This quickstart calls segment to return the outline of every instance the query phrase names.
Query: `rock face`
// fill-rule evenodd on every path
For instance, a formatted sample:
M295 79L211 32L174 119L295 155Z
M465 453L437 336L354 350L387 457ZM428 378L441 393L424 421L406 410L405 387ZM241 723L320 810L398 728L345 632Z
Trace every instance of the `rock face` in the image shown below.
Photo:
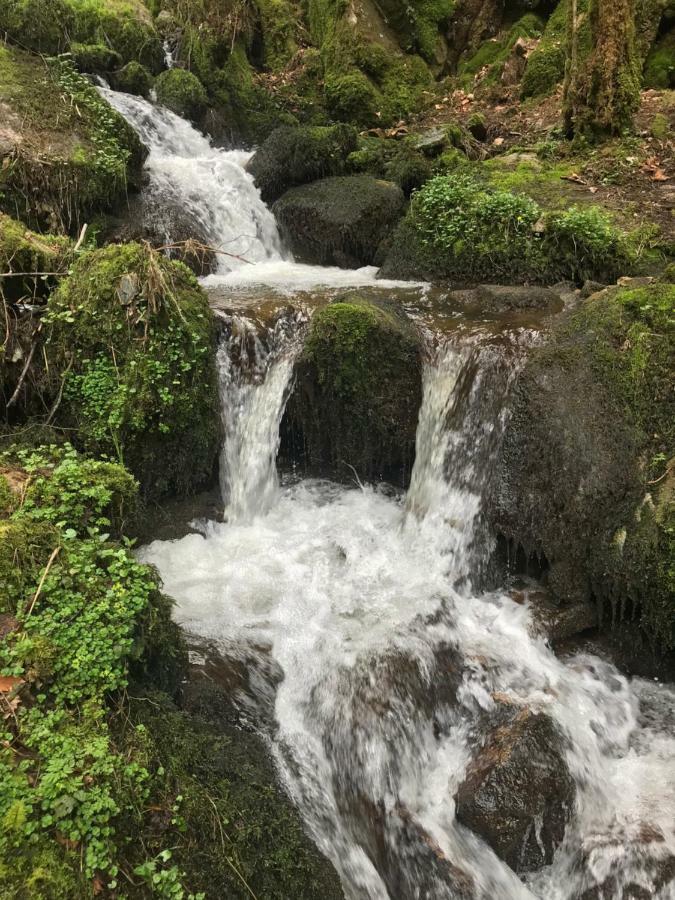
M282 422L281 459L300 466L310 473L353 483L354 475L363 480L385 480L402 487L408 484L414 456L417 419L422 393L421 371L422 365L421 339L413 325L394 304L375 303L349 295L315 313L303 354L296 366L295 385Z
M367 176L347 176L330 178L289 190L274 204L273 211L284 239L298 260L321 265L337 265L344 268L353 268L373 264L380 243L404 213L405 201L403 193L397 185Z
M624 662L647 673L658 658L666 666L666 653L654 655L653 647L672 651L674 645L672 608L673 582L666 560L672 558L673 484L671 457L675 411L671 394L673 334L669 320L675 300L675 285L645 285L640 281L594 295L556 323L549 343L532 354L515 389L513 413L499 454L495 492L488 505L495 529L509 541L511 560L538 558L549 589L558 604L597 602L605 623L632 627L632 659Z
M331 127L304 127L282 126L272 133L249 161L248 168L260 191L264 202L273 203L289 188L329 176L341 174L345 171L345 163L348 155L357 149L357 135L355 129L347 125L338 125Z
M562 841L574 802L574 784L563 755L561 738L552 722L547 716L523 709L494 731L468 768L465 780L456 795L457 817L460 822L481 836L502 860L518 873L533 871L551 863L555 849Z

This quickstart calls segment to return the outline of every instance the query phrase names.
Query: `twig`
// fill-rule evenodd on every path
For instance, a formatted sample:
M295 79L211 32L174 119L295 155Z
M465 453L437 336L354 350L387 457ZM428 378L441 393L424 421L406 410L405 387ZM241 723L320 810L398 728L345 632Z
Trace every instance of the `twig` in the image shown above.
M15 389L6 407L7 409L13 405L18 398L20 391L27 374L38 342L34 339L31 348Z
M43 573L32 601L25 618L30 616L41 591L45 580L53 563L61 548L59 546L53 550Z
M671 461L666 468L665 472L658 478L651 481L646 481L647 485L653 485L657 484L667 477L672 470L675 466L675 461Z
M76 253L80 248L85 238L87 231L88 226L86 222L82 227L79 237L73 249L73 253Z
M66 369L62 374L62 376L59 391L56 399L45 422L46 426L50 425L62 400L65 382L68 373L72 365L73 360L71 358Z

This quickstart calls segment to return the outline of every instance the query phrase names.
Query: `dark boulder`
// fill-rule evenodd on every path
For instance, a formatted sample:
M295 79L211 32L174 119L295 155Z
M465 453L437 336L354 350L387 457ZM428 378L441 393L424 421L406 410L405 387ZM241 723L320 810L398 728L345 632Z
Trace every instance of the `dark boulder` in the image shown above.
M350 268L373 264L379 245L403 214L405 205L404 194L397 185L365 175L329 178L289 190L274 204L273 211L284 239L298 260L321 265L334 265Z
M574 804L575 786L565 760L561 737L551 719L545 715L523 709L510 714L507 722L494 730L468 768L465 779L456 796L456 811L458 820L483 838L500 858L518 873L534 871L551 863L555 849L562 841Z
M672 452L675 417L672 389L673 332L671 324L675 285L628 284L593 296L556 322L547 345L532 352L515 388L512 414L499 454L493 494L487 505L495 530L508 540L511 560L538 558L553 601L560 605L595 601L604 624L632 628L632 660L622 660L632 670L646 674L667 664L667 653L675 647L672 598L675 587L668 559L672 558L673 478Z
M414 457L417 420L422 394L422 350L421 339L414 325L395 304L369 302L353 294L315 312L303 354L296 365L295 384L282 424L281 459L301 467L310 473L353 483L355 475L362 480L375 481L385 480L402 487L408 484Z
M342 174L346 169L346 161L349 154L356 150L358 143L356 130L350 126L342 124L330 127L314 126L297 127L284 125L273 131L250 160L247 167L259 189L264 202L271 203L278 199L287 189L329 176Z

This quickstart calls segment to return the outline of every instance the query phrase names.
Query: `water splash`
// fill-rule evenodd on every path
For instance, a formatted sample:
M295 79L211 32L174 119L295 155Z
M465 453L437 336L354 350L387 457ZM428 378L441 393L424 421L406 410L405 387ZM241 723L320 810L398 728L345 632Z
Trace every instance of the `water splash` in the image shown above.
M673 883L654 888L658 858L675 852L675 788L671 780L675 755L670 691L638 681L629 683L613 666L589 655L561 662L533 632L529 610L499 592L480 595L473 587L485 550L481 543L481 497L508 408L511 374L520 357L521 334L505 345L482 340L450 344L428 367L418 433L418 456L407 501L369 486L356 491L318 480L277 487L264 515L209 526L204 535L190 535L178 543L153 543L142 555L159 567L168 592L178 600L176 616L187 630L215 642L226 656L233 646L267 652L285 677L266 690L276 696L273 744L288 787L317 842L338 868L348 898L380 900L475 898L482 900L578 900L586 890L614 878L611 900L622 899L624 886L634 881L662 900L673 898ZM577 786L577 811L552 865L522 881L475 835L456 823L453 798L497 694L552 717L568 738L567 761ZM249 470L242 439L234 465L227 461L229 486L252 498L262 496L275 450L282 380L278 357L256 351L239 353L239 365L262 372L247 383L261 399L246 398L251 433L263 451L265 477Z

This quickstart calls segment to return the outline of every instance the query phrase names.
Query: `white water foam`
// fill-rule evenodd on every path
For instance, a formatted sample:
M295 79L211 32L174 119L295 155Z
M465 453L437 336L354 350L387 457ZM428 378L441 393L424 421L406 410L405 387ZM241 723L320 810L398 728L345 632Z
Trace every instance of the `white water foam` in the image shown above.
M509 383L489 348L449 347L427 371L418 438L418 457L407 502L370 487L354 490L316 480L279 488L271 499L265 492L257 515L251 506L225 524L208 523L203 534L144 548L142 557L158 566L168 591L177 601L176 618L188 631L213 642L226 654L233 648L266 648L285 676L276 691L274 746L289 789L320 847L335 863L349 899L455 898L458 892L434 868L433 859L447 858L472 879L472 896L486 900L580 900L585 890L615 877L615 888L600 896L623 900L623 886L635 882L663 900L673 898L673 883L653 891L653 862L675 850L675 744L671 690L636 680L630 684L613 666L589 655L562 662L532 633L529 610L501 593L482 594L472 587L473 570L486 550L470 538L479 520L481 481L488 476L498 425L485 410L505 410ZM495 694L551 715L568 739L567 757L577 788L576 813L552 865L522 882L479 838L457 823L452 799L470 757L482 713L495 707ZM291 372L269 366L252 388L277 399L263 403L247 398L251 417L267 415L267 424L253 430L266 442L264 471L279 437L268 424L279 419L280 382ZM259 497L259 481L236 454L225 459L228 479L251 483L251 498ZM445 651L462 656L461 678L451 701L441 694L451 668L441 660ZM410 845L410 828L425 836L420 847L438 849L432 858ZM645 831L659 837L645 842Z

